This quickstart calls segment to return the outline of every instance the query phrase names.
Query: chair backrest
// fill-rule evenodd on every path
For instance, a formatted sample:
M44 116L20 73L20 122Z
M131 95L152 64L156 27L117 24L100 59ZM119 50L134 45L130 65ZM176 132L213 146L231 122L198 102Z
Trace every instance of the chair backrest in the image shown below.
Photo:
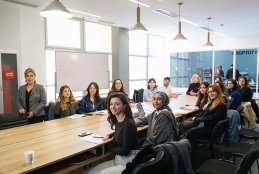
M214 142L219 142L223 139L222 138L228 127L228 119L224 119L226 120L222 120L217 123L214 128L212 133L211 137Z
M247 174L250 170L255 161L258 160L259 156L259 142L256 142L245 155L241 162L239 167L236 172L236 174Z
M163 151L159 151L158 154L157 154L155 159L144 163L140 164L134 168L134 170L130 173L133 174L157 174L159 170L159 165L160 167L163 161L164 156L164 152Z
M143 95L144 89L142 88L138 90L134 90L133 99L134 102L136 103L143 102Z
M24 115L19 115L18 113L16 114L0 114L0 130L4 129L11 128L24 125L28 124L28 122L27 115L23 114Z

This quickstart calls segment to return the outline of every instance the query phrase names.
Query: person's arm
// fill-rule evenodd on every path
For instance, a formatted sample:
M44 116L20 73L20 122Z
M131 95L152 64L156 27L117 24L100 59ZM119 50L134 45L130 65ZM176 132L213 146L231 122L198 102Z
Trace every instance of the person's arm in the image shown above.
M143 145L143 147L151 145L152 146L153 146L166 142L172 134L173 126L172 121L165 115L164 114L166 113L160 112L161 115L157 116L153 131L152 129L150 133L146 139Z
M22 94L22 87L19 87L17 98L16 103L18 110L20 114L25 114L26 112L26 111L22 104L23 97Z
M61 111L60 102L56 102L54 108L53 112L55 120L56 119L61 118Z
M41 113L44 108L46 104L46 94L43 86L42 85L38 85L36 86L37 88L35 92L38 92L34 94L37 95L39 95L39 103L37 105L31 112L33 112L33 115L37 115Z
M190 84L187 91L186 92L187 96L188 94L189 96L192 89L191 88L191 84Z
M101 99L98 101L98 105L97 110L104 110L104 109Z
M86 113L86 105L84 97L83 99L78 102L78 110L80 114Z
M130 124L127 124L121 133L123 134L123 142L121 147L118 146L111 149L111 151L112 151L117 154L119 155L126 156L128 155L132 147L132 142L133 144L136 140L134 139L137 139L137 133L136 126L132 124L128 123Z
M194 120L195 123L198 124L201 122L204 122L205 125L214 124L215 124L220 120L225 119L223 118L227 116L227 108L225 104L220 104L213 110L215 111L208 112L208 114L204 116L200 117L196 117Z
M135 122L137 126L145 125L149 124L149 119L150 119L152 114L153 114L153 111L150 115L149 113L148 115L144 117L140 117L135 121L137 122Z
M234 92L231 96L231 99L229 103L229 109L234 109L235 110L241 103L242 98L240 94L239 96L239 94L235 92L235 94Z

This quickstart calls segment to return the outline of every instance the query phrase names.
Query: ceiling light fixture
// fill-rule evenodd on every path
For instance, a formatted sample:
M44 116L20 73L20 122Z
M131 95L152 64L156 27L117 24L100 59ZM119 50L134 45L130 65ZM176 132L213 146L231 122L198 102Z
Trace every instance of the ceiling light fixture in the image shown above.
M40 15L44 17L51 18L72 18L73 16L62 3L58 0L53 0L41 13L40 11Z
M209 25L211 18L211 17L206 18L208 19L208 32L207 41L205 45L203 46L209 47L213 47L214 46L210 41L210 30Z
M132 31L136 31L147 32L147 30L144 26L140 21L140 8L138 3L137 12L137 23L129 30Z
M141 5L145 7L148 7L149 9L150 6L146 4L142 3L137 0L128 0L139 5Z
M182 5L181 1L179 4L178 2L179 7L179 11L178 26L178 33L173 40L187 40L187 39L181 32L181 25L180 10L180 6Z

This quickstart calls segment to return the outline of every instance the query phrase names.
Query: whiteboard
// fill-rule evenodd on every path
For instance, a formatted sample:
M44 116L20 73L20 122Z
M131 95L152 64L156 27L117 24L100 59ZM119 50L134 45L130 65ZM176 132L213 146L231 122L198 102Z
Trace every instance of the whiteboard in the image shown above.
M64 85L68 85L72 91L83 91L87 89L88 85L92 82L96 82L100 89L105 89L109 88L109 82L108 59L108 54L86 53L80 53L66 52L56 51L56 88L59 92L60 87Z

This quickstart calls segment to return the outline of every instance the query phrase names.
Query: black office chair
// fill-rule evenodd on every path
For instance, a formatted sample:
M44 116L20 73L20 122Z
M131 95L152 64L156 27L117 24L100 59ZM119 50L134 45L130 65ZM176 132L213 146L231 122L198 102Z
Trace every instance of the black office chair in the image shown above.
M142 102L143 102L143 95L144 89L142 88L138 90L134 90L133 98L133 102L137 103Z
M259 157L259 144L258 142L254 144L245 155L242 160L239 166L237 166L234 164L228 161L226 161L211 159L206 161L196 170L196 174L247 174L250 170L255 161L257 161Z
M27 125L28 123L27 115L23 114L24 115L19 115L18 113L16 114L0 114L0 130L4 129L11 128L24 125Z
M222 141L222 139L227 129L228 125L228 119L226 119L218 122L215 126L211 134L211 137L209 138L200 138L196 139L196 143L199 144L203 145L203 147L209 146L209 147L211 154L210 154L212 158L215 158L214 144L217 143L221 143ZM205 148L204 148L205 150L207 149ZM207 155L207 152L206 153Z
M161 166L163 162L164 154L163 150L162 152L161 150L156 156L156 158L147 162L139 164L140 165L137 165L131 173L132 174L158 174L159 172L159 166Z
M250 129L242 127L241 128L239 132L240 138L240 140L244 139L242 138L251 139L255 141L255 142L259 140L259 132L253 129Z

